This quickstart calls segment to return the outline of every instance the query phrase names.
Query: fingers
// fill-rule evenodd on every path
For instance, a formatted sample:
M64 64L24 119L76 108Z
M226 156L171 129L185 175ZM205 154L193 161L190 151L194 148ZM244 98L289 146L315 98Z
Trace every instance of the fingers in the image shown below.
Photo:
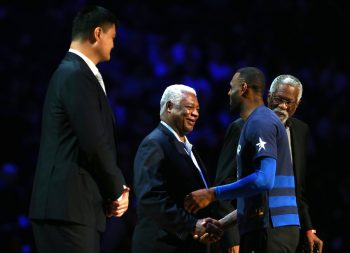
M197 240L202 243L209 244L218 241L221 237L223 233L223 230L218 226L214 224L220 224L217 220L210 218L206 218L197 221L195 233L194 234L193 239Z
M199 189L201 190L197 190L187 195L184 200L184 209L190 213L196 213L201 209L205 207L211 203L210 199L210 195L208 193L207 189Z
M129 203L129 196L130 188L125 185L123 185L123 191L120 197L116 200L109 203L106 208L106 216L109 217L115 216L116 217L120 217L127 211Z
M206 239L207 236L208 238L209 234L210 233L204 233L199 239L199 241L202 241Z
M222 223L218 220L208 217L209 218L205 218L204 221L205 224L209 223L213 224L218 227L221 228L222 228Z
M184 207L187 212L195 214L197 213L199 209L196 203L191 194L188 195L187 194L184 200Z
M128 208L128 198L126 198L119 201L114 201L112 205L112 210L113 216L119 217L123 215L126 211Z
M107 217L113 217L111 216L120 217L127 211L128 207L128 204L122 204L120 205L118 201L113 201L115 202L112 202L108 209L107 213Z
M123 186L123 190L122 194L117 200L119 201L125 198L128 198L129 196L130 188L124 185Z
M313 252L313 249L314 245L315 244L311 243L309 245L309 252Z
M317 250L318 253L322 253L323 251L323 241L319 240L315 242L315 246Z
M216 236L217 235L210 234L207 232L205 233L204 234L200 236L196 235L193 236L193 239L197 240L202 243L209 244L213 243L219 240L221 238Z
M217 226L212 223L208 223L207 225L206 223L206 231L210 234L216 237L218 237L218 239L220 239L224 232L221 228Z
M199 238L199 242L207 244L210 244L215 242L221 239L219 238L221 237L216 236L218 235L208 233L207 231L206 233L205 233L201 236Z
M239 253L239 245L234 245L236 246L233 246L228 249L228 253Z
M123 208L116 210L113 214L113 216L117 217L121 217L127 210L127 208Z

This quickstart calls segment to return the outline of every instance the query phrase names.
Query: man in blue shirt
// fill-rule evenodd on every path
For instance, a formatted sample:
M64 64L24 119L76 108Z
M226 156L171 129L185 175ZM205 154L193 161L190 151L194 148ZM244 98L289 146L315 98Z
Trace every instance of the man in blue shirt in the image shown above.
M195 213L215 200L226 200L237 199L237 214L240 236L240 252L295 252L299 238L299 219L295 194L294 178L287 135L284 126L274 112L264 106L262 98L265 86L265 76L259 69L252 67L246 67L238 70L231 79L229 95L230 99L230 109L234 112L240 112L240 116L245 120L237 149L238 181L230 184L194 191L185 198L185 210Z

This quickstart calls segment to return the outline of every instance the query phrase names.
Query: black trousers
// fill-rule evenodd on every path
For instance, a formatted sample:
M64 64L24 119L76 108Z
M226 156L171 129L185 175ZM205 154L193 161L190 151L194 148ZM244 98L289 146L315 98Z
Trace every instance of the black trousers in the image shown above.
M61 221L49 220L32 220L32 226L37 252L38 253L98 253L100 248L100 232L93 228L84 226L79 224Z
M299 227L295 226L285 226L281 227L262 229L250 232L247 233L241 236L240 245L240 253L295 253L298 245L299 239Z

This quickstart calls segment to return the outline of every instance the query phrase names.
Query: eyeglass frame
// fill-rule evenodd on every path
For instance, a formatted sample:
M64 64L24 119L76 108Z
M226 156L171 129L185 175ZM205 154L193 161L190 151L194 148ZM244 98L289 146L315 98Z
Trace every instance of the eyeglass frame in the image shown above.
M274 104L279 105L283 103L284 104L288 106L289 107L296 106L298 103L298 101L290 101L287 99L279 97L281 96L272 95L271 93L271 99Z

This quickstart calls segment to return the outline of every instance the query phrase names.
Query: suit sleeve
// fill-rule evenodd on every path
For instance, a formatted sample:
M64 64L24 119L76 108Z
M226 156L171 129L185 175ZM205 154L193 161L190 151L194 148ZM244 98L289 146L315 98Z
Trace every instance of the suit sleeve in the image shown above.
M106 125L101 107L96 83L87 74L82 71L74 71L69 77L62 90L61 94L64 105L69 116L73 130L78 137L79 147L88 156L88 162L94 164L92 174L98 185L105 199L115 200L120 196L123 190L124 178L120 170L117 165L117 159L115 143L112 139L114 138L111 132L111 128Z
M311 218L309 211L309 206L306 191L306 177L308 165L307 161L308 155L308 143L310 139L309 130L308 126L306 124L302 124L303 128L299 128L302 133L301 138L299 138L295 141L300 141L300 143L295 143L296 152L302 152L301 154L299 153L301 159L298 161L299 163L295 165L297 170L296 173L299 173L299 181L296 182L298 188L297 193L297 199L299 207L299 212L301 227L303 231L309 230L313 228Z
M176 204L168 193L168 184L167 180L164 176L166 168L164 165L164 153L158 141L149 139L142 142L137 152L134 163L134 186L135 192L138 202L139 212L142 212L144 217L159 225L163 229L174 234L179 238L183 240L192 232L193 232L197 219ZM181 184L179 181L179 188Z

